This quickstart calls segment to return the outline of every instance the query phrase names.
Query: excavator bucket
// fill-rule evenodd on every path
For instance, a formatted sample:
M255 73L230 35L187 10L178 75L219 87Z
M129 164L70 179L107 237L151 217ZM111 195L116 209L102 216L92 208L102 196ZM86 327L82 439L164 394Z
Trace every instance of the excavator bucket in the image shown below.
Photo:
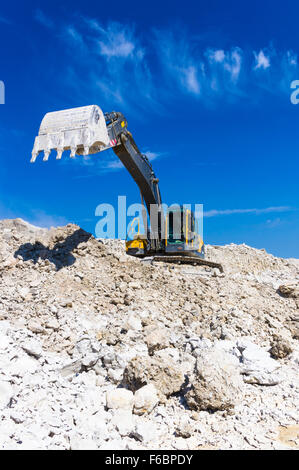
M32 155L31 162L35 161L40 152L44 152L43 160L47 161L49 157L50 153L53 149L57 151L56 159L60 159L64 150L71 150L70 156L75 158L75 154L80 155L87 155L96 153L106 149L112 146L109 138L104 115L101 109L96 105L80 107L60 111L47 113L44 117L41 123L38 136L35 139Z

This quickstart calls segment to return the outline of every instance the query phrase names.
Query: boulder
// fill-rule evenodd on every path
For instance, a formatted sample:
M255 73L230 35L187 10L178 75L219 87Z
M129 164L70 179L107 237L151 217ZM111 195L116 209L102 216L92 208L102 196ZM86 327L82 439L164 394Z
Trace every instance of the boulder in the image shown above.
M122 437L128 436L134 429L135 425L132 414L133 413L129 410L117 410L114 415L111 421L114 426L115 426L119 433Z
M241 370L244 377L244 382L253 384L266 385L275 385L280 382L280 378L275 372L281 365L275 360L271 358L269 352L249 341L240 340L237 344L242 355L241 360Z
M148 348L149 354L152 355L155 351L163 349L168 347L169 343L169 335L168 331L165 327L158 325L149 325L144 329L145 335L145 342Z
M134 413L138 415L147 414L151 413L151 412L157 404L159 400L156 388L153 384L148 384L136 391L134 398Z
M138 331L142 330L142 324L140 318L138 318L138 316L134 314L130 314L127 319L125 323L125 329L129 330L133 330Z
M280 336L275 335L271 343L271 348L269 351L271 355L274 359L281 359L286 357L290 354L291 354L293 350L289 340Z
M195 371L194 375L191 379L191 385L185 396L188 406L193 410L228 410L233 409L236 404L241 400L243 386L239 369L232 360L229 354L215 348L204 350L202 355L197 358Z
M179 364L169 358L168 362L161 358L137 356L129 362L124 371L123 380L123 384L133 391L135 391L148 384L153 384L156 388L159 394L159 399L166 396L167 397L180 390L184 382L184 376Z
M278 292L283 296L286 297L295 298L299 298L299 284L295 283L291 283L291 284L280 285L278 288Z
M116 388L118 389L111 390L106 392L106 405L108 409L132 410L134 402L134 397L133 392L124 388Z

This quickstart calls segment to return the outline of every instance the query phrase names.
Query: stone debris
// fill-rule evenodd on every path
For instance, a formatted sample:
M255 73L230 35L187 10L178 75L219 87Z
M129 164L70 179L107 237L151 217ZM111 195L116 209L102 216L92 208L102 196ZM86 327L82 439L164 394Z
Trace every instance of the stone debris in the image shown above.
M132 392L123 388L120 388L106 392L106 405L108 409L132 410L134 402L134 397Z
M282 337L278 335L273 335L273 338L271 344L271 348L269 351L272 357L276 359L282 359L286 357L292 353L293 351L292 347L289 340Z
M97 240L76 225L46 229L35 227L20 219L0 220L0 448L5 449L227 449L283 449L298 448L299 282L299 260L277 258L265 252L245 245L207 246L207 257L224 265L224 275L207 267L144 262L124 255L124 242L117 240Z
M170 358L157 357L145 357L137 356L129 362L123 374L123 384L133 391L135 391L147 384L151 384L155 386L159 394L160 400L175 393L179 392L184 382L184 376L179 364Z
M111 421L112 423L116 428L116 429L122 437L128 436L134 431L135 427L135 423L132 414L131 410L125 410L121 409L123 410L118 410L114 415Z
M165 327L157 325L149 325L144 328L145 338L145 342L148 348L150 356L151 355L157 350L160 350L168 347L169 343L169 335Z
M285 285L280 285L278 289L279 293L284 296L286 297L295 298L299 298L299 288L298 284L289 284Z
M0 384L0 409L2 409L8 406L10 403L13 397L13 389L10 383L1 379Z
M152 412L156 405L158 404L159 400L156 388L153 384L149 384L142 387L136 391L134 398L134 413L138 415L148 414Z
M239 349L241 352L242 374L244 374L244 381L248 383L264 385L276 385L280 380L276 372L280 367L279 363L270 357L269 353L253 343L249 341L240 340L237 344Z

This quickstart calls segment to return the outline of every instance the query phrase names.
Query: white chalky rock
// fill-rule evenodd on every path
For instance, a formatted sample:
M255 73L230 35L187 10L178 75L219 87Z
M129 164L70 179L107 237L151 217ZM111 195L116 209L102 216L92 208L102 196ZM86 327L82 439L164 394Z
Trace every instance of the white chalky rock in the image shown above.
M32 359L28 357L22 357L17 359L17 360L10 364L9 369L9 373L13 376L23 377L27 374L33 374L37 371L38 367L38 362L34 359Z
M115 426L119 433L122 437L128 436L134 429L135 424L132 415L131 411L125 410L117 410L112 419L112 424Z
M125 450L126 448L125 443L120 439L112 439L114 440L110 440L101 445L99 449L102 450Z
M46 325L46 328L53 329L54 331L58 331L60 327L60 324L57 319L53 318L51 318L47 321Z
M19 295L23 298L21 299L26 299L27 295L28 297L29 292L29 288L27 287L18 287L18 290L17 288Z
M115 369L109 368L108 371L107 375L111 382L118 384L121 380L123 376L123 369Z
M157 404L159 400L158 397L156 387L152 384L148 384L136 391L134 398L134 414L140 415L151 412Z
M99 358L98 354L94 353L89 353L84 356L82 360L82 365L87 368L91 368L92 367L98 362Z
M263 385L275 385L279 383L280 379L278 375L274 373L280 366L279 362L271 358L269 353L253 343L246 341L238 341L238 347L242 355L241 362L242 368L242 372L244 375L244 381L247 383Z
M44 329L41 324L37 320L31 319L28 323L28 329L32 331L34 333L43 333L44 331Z
M141 421L136 424L134 434L135 438L142 442L147 443L154 440L157 440L157 427L151 422L150 422Z
M33 339L31 339L22 344L22 347L27 353L28 354L35 357L36 358L40 358L42 354L43 351L42 350L41 344L37 341Z
M70 441L70 446L71 450L97 450L98 448L96 442L91 439L78 437L72 437Z
M0 332L0 350L5 350L9 345L9 340L8 336L5 335Z
M116 388L118 389L111 390L106 392L106 405L108 409L115 409L132 410L134 401L134 396L132 392L126 389L122 388Z
M9 330L10 326L9 322L5 320L1 320L0 323L0 332L4 335L6 335L7 331Z
M10 401L13 396L13 389L9 382L3 381L5 380L0 379L0 410L4 408L8 405Z
M142 325L141 321L136 315L132 314L127 318L126 325L125 325L128 330L130 329L138 331L142 330Z

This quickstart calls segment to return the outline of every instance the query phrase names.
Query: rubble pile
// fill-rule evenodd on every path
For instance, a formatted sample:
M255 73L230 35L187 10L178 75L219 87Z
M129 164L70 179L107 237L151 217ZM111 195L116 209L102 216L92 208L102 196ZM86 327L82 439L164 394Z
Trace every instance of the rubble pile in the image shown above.
M124 243L119 240L99 240L73 224L48 230L35 227L20 219L0 221L0 448L7 449L250 449L279 449L299 447L298 399L299 331L299 261L295 259L281 259L245 245L207 246L207 258L223 264L224 274L210 267L167 264L131 258L124 254Z

